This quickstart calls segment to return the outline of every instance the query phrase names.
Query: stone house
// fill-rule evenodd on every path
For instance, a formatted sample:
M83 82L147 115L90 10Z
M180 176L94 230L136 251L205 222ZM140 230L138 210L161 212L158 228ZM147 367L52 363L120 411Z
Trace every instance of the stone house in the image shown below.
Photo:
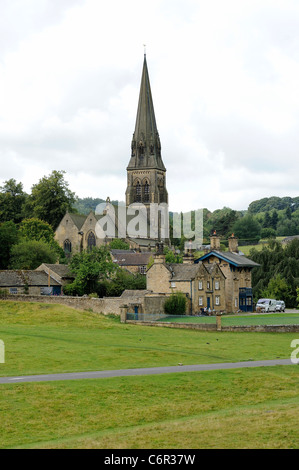
M206 253L201 257L195 261L195 264L203 264L207 267L211 267L217 265L221 270L225 277L225 310L229 312L245 311L249 312L253 311L252 278L252 269L259 266L259 265L243 255L239 255L238 244L238 240L233 234L228 240L228 251L220 251L220 237L215 234L211 238L211 242L210 251Z
M43 263L34 271L42 271L49 275L63 286L64 286L70 283L75 279L74 275L70 273L68 265L60 264L49 264Z
M220 251L220 238L215 233L211 238L210 251L195 261L192 256L185 256L183 264L169 264L165 262L165 258L161 250L154 255L154 264L147 270L147 289L156 294L170 294L177 291L185 293L189 300L189 312L193 314L200 313L204 307L216 311L236 312L240 310L245 311L253 311L253 301L251 279L251 270L259 265L238 252L238 239L232 235L229 239L229 251Z
M43 271L27 270L2 270L0 273L0 288L6 290L10 294L18 294L41 295L61 295L61 283L57 280L53 278L51 274L47 274Z
M183 264L169 263L165 263L165 256L160 253L154 255L154 262L147 272L147 290L156 294L169 295L174 292L183 292L188 299L188 313L193 314L200 314L205 307L210 308L215 311L224 311L226 307L225 300L225 277L219 266L216 264L208 266L203 263L194 263L193 257L185 258Z
M138 273L144 275L146 274L147 266L149 262L150 258L154 254L151 252L137 252L133 250L120 250L112 249L110 251L112 256L113 262L117 264L117 265L133 274L137 274Z

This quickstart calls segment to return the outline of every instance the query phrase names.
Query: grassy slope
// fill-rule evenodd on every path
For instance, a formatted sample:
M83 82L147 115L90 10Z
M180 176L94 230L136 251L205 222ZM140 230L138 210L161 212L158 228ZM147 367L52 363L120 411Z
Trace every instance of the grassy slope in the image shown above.
M1 425L0 448L16 447L51 448L152 448L156 449L229 448L298 448L298 408L298 365L268 368L228 370L135 377L126 377L109 379L0 385L0 413ZM1 375L130 367L184 363L217 362L280 357L290 357L290 341L297 335L250 333L211 333L122 325L116 320L85 312L80 312L60 306L0 302L0 338L5 340L6 352L6 363L0 365Z
M0 302L0 338L5 342L5 364L0 365L0 376L83 371L176 365L180 363L186 364L228 362L265 359L286 358L290 356L290 344L299 334L241 333L202 332L187 330L172 330L161 328L149 328L137 325L120 324L119 319L111 319L88 312L79 312L63 306L31 303Z
M0 387L1 411L1 428L0 447L67 448L88 448L125 449L149 448L162 449L227 448L297 448L299 441L298 421L299 417L298 378L298 365L257 369L246 369L159 375L154 378L150 376L78 381L5 385Z

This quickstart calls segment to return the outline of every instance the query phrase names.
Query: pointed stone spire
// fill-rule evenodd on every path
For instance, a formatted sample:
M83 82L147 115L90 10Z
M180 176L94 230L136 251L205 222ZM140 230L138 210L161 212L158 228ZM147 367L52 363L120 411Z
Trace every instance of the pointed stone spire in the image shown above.
M132 141L131 149L132 151L128 169L139 168L156 168L165 171L165 167L162 161L161 154L161 145L159 135L157 128L149 78L146 58L146 54L144 54L144 59L139 98L135 130Z

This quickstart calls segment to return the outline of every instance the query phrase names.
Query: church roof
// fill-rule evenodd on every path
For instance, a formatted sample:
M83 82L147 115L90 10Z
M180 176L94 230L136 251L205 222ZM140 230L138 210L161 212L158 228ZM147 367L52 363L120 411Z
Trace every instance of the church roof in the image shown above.
M146 56L144 56L144 60L143 67L140 90L137 114L134 134L133 134L131 159L128 166L128 169L141 168L156 168L165 171L165 167L161 158L161 146L157 128L153 102L147 65ZM142 146L143 150L139 151Z

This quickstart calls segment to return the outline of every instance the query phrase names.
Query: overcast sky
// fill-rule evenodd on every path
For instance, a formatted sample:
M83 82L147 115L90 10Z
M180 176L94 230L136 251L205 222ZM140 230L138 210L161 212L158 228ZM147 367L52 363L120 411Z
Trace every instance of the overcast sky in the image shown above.
M246 209L251 201L270 196L299 196L299 145L299 0L293 0L69 0L0 0L0 184L11 178L22 181L26 192L42 177L54 170L64 170L71 189L80 197L98 197L125 200L126 168L129 161L132 135L134 131L145 44L156 118L162 146L162 157L166 167L170 210L184 211L206 207L211 210L227 206L237 210Z

